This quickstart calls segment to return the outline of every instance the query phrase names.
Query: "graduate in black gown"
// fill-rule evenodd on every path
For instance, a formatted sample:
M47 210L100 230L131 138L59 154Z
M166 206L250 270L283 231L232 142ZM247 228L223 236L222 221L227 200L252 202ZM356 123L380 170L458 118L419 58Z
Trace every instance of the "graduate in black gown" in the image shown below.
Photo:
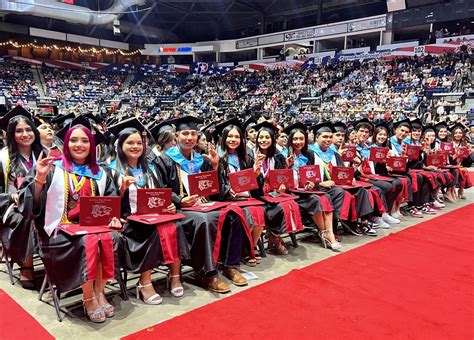
M218 277L218 262L221 261L223 266L223 274L234 284L238 286L247 285L247 281L241 274L239 270L242 249L244 241L252 242L248 237L250 233L244 215L231 209L221 209L203 212L197 210L208 199L194 195L189 195L189 175L218 169L219 157L213 146L209 145L209 154L201 155L194 151L197 142L198 126L203 120L190 116L172 120L168 123L176 125L177 146L169 148L161 157L155 157L154 161L157 165L165 186L173 189L173 202L178 209L186 207L194 210L181 212L186 216L180 223L186 235L190 247L191 265L201 281L209 290L219 293L225 293L230 291L230 287ZM215 200L220 197L211 197Z
M259 197L262 198L266 197L265 215L267 230L267 235L269 239L269 249L273 250L280 255L287 255L288 251L281 237L283 233L292 233L303 230L303 224L298 205L292 196L288 197L281 195L285 193L286 189L283 183L275 192L270 188L269 179L269 171L276 169L286 169L287 165L284 157L277 157L276 152L275 126L269 122L265 121L256 125L255 128L257 130L254 168L259 170L257 181L259 185ZM268 198L272 194L276 200Z
M162 303L162 298L154 290L151 277L151 270L156 267L165 264L170 266L170 271L168 277L168 285L170 293L176 297L182 297L184 290L180 281L181 257L188 258L189 252L185 236L181 229L173 222L167 222L154 225L149 225L127 219L123 234L125 239L124 266L126 270L136 273L140 273L140 277L137 283L137 298L141 298L147 304L156 305ZM121 216L125 219L137 211L137 190L141 188L163 188L161 177L154 165L147 162L145 155L146 145L144 141L146 134L144 126L135 118L131 118L109 128L110 132L117 136L117 147L116 158L108 165L112 170L115 183L119 190L122 201ZM166 208L169 214L176 214L176 206L172 203ZM145 132L145 136L141 135Z
M40 135L31 119L31 114L23 108L18 106L12 110L3 117L0 125L6 132L6 139L7 145L0 152L0 192L10 195L13 202L2 217L4 226L2 233L8 252L8 256L20 265L20 283L24 289L34 289L33 270L33 255L37 249L36 235L31 220L26 219L18 210L19 200L19 190L27 174L34 166L43 149L40 142Z
M315 224L319 231L319 235L324 247L328 247L333 250L337 250L341 248L341 244L336 239L333 230L333 208L330 202L331 199L329 195L325 193L318 194L298 192L296 193L299 197L296 201L299 205L302 217L308 219ZM286 150L276 157L284 157L288 164L289 168L293 169L295 183L295 187L299 188L299 168L303 166L314 164L314 151L308 150L307 129L306 125L299 123L295 123L283 129L288 136L288 142ZM316 189L316 183L310 181L302 184L304 190L312 191Z
M345 166L341 156L331 148L333 135L335 130L332 124L328 122L324 122L313 127L315 138L315 143L311 148L315 155L315 159L314 164L319 165L320 169L322 182L318 184L319 189L327 193L331 198L331 202L334 209L334 217L339 220L348 231L357 235L365 234L371 236L376 236L377 232L371 228L366 219L374 212L374 208L370 201L370 195L364 188L358 187L349 190L345 190L337 186L331 178L331 174L333 166ZM361 222L357 224L353 223L358 217Z
M219 181L221 186L220 199L224 201L244 201L248 204L250 198L258 198L258 190L255 190L236 193L232 188L229 179L229 174L251 168L254 170L255 176L258 176L260 169L252 167L254 162L252 156L247 153L245 139L243 133L243 129L238 119L234 117L215 126L214 136L218 139L219 167ZM242 208L251 231L252 239L252 244L256 245L265 226L265 214L263 205L253 205L249 204ZM252 256L247 250L243 261L250 266L254 266L261 262L261 255ZM254 252L258 251L254 248Z
M120 270L119 263L122 241L120 235L116 230L122 227L120 221L115 217L110 223L108 232L80 234L69 234L63 228L72 223L78 223L82 196L117 196L117 190L110 175L96 163L95 144L94 137L86 126L76 125L68 130L64 139L64 153L59 161L54 157L39 157L34 168L25 179L26 184L20 194L21 212L29 219L34 219L39 235L42 261L53 284L62 292L82 287L84 312L91 322L104 322L107 317L114 317L114 307L107 302L104 292L106 282L115 278L120 280Z
M469 175L469 169L472 165L471 152L470 145L466 137L467 129L462 123L458 123L450 128L451 134L450 140L453 145L455 152L451 156L449 160L451 165L459 166L459 177L456 186L458 189L457 195L454 195L459 199L466 199L466 196L464 196L464 190L470 188L472 185ZM470 151L467 157L463 157L460 152L462 148L466 148Z

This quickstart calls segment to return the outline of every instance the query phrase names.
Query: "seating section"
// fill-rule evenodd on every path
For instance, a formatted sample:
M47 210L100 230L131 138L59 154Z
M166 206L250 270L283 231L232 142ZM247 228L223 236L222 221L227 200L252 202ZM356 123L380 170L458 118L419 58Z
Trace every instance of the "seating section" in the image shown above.
M0 96L6 96L11 102L16 104L20 103L23 105L28 103L28 101L35 101L38 95L37 86L34 80L30 64L14 61L4 57L3 62L0 62Z

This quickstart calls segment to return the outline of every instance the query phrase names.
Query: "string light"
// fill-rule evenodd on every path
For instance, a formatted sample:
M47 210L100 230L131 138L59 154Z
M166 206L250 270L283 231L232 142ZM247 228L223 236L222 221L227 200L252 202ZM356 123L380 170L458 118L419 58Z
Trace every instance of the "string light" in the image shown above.
M71 52L78 52L84 54L92 54L90 53L100 54L104 53L108 55L113 55L120 54L123 56L132 56L136 55L141 54L141 50L139 49L130 52L126 52L120 49L112 50L107 48L103 48L98 50L94 47L84 49L80 47L62 46L57 46L56 44L50 45L37 45L33 43L21 44L17 42L11 40L9 41L1 42L0 46L5 46L9 45L18 48L23 48L32 47L36 49L47 50L61 50Z

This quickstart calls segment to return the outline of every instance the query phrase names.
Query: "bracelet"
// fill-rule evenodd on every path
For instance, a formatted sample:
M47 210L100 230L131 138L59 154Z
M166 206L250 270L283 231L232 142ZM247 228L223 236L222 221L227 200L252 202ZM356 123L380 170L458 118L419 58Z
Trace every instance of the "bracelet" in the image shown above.
M38 178L37 179L36 175L34 179L35 183L42 184L42 185L46 183L46 180L44 179L42 180Z

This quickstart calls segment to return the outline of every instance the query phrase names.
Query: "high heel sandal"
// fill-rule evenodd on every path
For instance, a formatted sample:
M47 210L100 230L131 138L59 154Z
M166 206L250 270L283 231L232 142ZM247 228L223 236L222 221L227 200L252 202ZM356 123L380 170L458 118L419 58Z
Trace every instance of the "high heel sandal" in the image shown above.
M158 305L162 303L162 299L160 295L156 293L151 296L146 300L144 300L143 293L142 295L141 290L142 288L152 286L152 282L142 285L138 280L136 287L136 298L142 300L145 304L154 305Z
M94 297L87 299L83 300L83 307L84 313L88 319L90 321L94 323L101 323L105 321L106 317L103 311L101 306L92 311L89 311L86 309L85 302L95 300L95 295Z
M100 306L101 309L104 313L106 317L106 318L110 318L114 316L114 307L108 302ZM104 293L100 292L102 293L99 293L99 297L101 295L105 297Z
M269 250L273 250L279 255L285 255L289 254L287 249L284 245L280 237L275 235L268 230L267 229L268 244L268 248Z
M184 294L184 289L182 285L178 286L174 288L171 288L171 278L174 278L182 276L180 275L172 275L169 273L167 277L167 288L168 290L171 294L172 295L177 298L182 297Z
M330 231L326 229L327 230L321 230L319 233L322 243L325 249L329 247L332 250L338 250L342 248L342 247L341 243L336 241L337 242L331 243L331 242L325 235L325 234Z

